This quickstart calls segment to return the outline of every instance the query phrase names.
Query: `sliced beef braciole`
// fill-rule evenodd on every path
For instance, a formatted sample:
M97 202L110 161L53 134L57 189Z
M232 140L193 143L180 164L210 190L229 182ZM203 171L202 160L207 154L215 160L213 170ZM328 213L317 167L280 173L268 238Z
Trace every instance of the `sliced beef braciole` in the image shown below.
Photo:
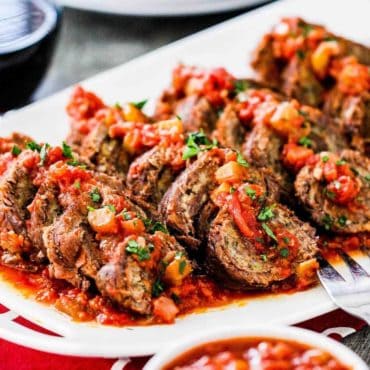
M179 240L192 247L196 248L200 243L194 224L200 211L205 205L209 201L210 193L216 186L214 178L214 174L218 168L222 165L224 158L223 152L217 149L214 149L201 154L198 159L179 175L165 194L159 206L159 212L168 228L177 236Z
M113 238L111 239L107 238L107 245L111 244L112 255L108 263L103 266L99 271L96 281L97 286L103 295L107 296L122 306L130 309L141 314L149 314L152 310L152 298L161 292L157 292L159 281L171 285L176 285L181 281L176 281L173 271L181 275L181 279L190 273L191 269L191 263L187 258L184 250L177 242L174 238L167 234L158 231L153 235L146 234L136 238L129 238L120 242ZM138 254L137 250L143 251Z
M328 152L323 152L316 156L315 160L301 169L297 176L295 183L296 193L300 200L315 222L327 230L339 233L353 233L366 232L370 231L370 163L369 159L354 151L348 150L344 150L338 156Z
M216 148L202 153L198 157L191 165L178 176L164 196L159 206L159 211L166 225L180 241L182 241L191 248L197 249L207 233L207 228L219 206L216 198L222 198L232 190L232 184L234 180L233 170L241 176L248 176L251 182L259 184L264 188L265 197L273 199L278 199L280 190L277 182L274 176L270 170L265 170L259 171L248 165L246 161L239 155L228 149L220 149ZM231 177L226 186L221 187L217 179L218 174L221 176ZM232 162L232 164L224 167L225 162ZM237 158L240 163L236 162Z
M25 267L23 259L23 254L32 253L33 248L28 235L26 227L26 223L29 218L28 206L31 202L37 190L33 183L33 178L35 169L39 160L39 155L29 150L21 152L18 157L10 158L6 170L0 177L0 247L3 251L2 256L2 262L13 265L20 268Z
M131 163L127 176L127 185L137 203L152 215L154 218L158 218L157 211L157 207L163 196L185 164L185 161L182 160L182 147L175 145L171 145L167 147L159 145L145 153Z
M227 105L217 121L215 129L212 136L217 140L222 147L231 148L240 151L244 142L247 131L246 127L242 124L237 111L236 107L236 103L232 103Z
M260 223L264 229L258 229L261 227L256 225L257 243L254 236L248 237L241 232L227 208L222 209L212 223L209 232L206 254L207 268L211 274L228 287L239 289L247 289L270 288L289 278L304 279L310 279L310 269L315 269L317 265L315 259L317 249L314 229L301 221L289 210L281 205L273 204L270 208L270 220L266 215L265 220ZM258 217L264 214L261 210ZM269 208L265 206L264 210Z

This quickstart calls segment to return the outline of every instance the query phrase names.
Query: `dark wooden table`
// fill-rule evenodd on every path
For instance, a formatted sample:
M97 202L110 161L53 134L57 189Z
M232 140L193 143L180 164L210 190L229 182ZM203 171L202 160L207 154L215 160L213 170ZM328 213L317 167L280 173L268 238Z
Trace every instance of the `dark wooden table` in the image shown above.
M192 17L169 19L135 18L103 15L87 12L65 9L63 25L54 61L43 83L35 95L35 99L39 99L86 78L105 70L123 63L140 55L229 18L239 13L234 13L197 17ZM369 327L345 339L344 343L354 350L370 365L370 331Z

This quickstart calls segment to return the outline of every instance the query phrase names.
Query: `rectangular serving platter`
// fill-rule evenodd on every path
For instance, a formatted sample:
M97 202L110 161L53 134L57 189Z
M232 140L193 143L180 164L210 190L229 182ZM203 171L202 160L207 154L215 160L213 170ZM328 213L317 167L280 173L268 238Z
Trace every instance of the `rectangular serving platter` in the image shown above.
M334 32L364 44L370 45L370 28L368 19L370 12L370 0L357 0L353 2L342 0L284 0L266 6L218 25L152 52L123 65L98 75L80 83L84 87L94 91L109 103L141 100L149 98L148 111L153 106L155 99L169 83L172 68L179 62L204 66L224 66L237 76L254 76L248 64L251 53L264 33L283 16L300 16L311 22L322 23ZM53 348L52 343L44 348L51 351L89 356L103 356L108 357L141 355L153 353L180 337L194 333L201 332L203 328L251 323L278 324L294 324L333 310L334 306L322 288L318 287L299 293L271 295L256 298L225 307L188 315L177 320L175 324L144 327L121 328L102 326L89 323L77 323L50 307L44 306L24 297L6 282L0 280L0 303L28 319L63 336L64 340L71 341L67 347ZM57 144L61 142L68 132L68 122L64 109L72 88L68 88L62 92L10 114L0 121L0 135L6 135L13 131L19 131L30 135L37 140ZM0 335L19 342L16 337L0 327ZM78 343L77 350L73 343Z

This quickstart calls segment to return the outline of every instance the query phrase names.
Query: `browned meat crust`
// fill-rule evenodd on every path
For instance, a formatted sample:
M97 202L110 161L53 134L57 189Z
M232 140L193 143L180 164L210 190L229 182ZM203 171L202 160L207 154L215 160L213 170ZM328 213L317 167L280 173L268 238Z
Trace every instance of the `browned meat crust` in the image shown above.
M171 160L180 148L173 146L167 148L163 146L157 146L142 155L131 163L127 176L127 185L137 203L156 219L158 218L157 207L163 196L176 177L180 170L179 168L174 168L171 164Z
M306 166L298 173L295 183L295 189L298 197L315 222L322 227L328 230L339 233L353 233L366 232L370 231L370 182L367 180L370 173L370 160L357 152L349 150L344 150L340 155L340 159L347 162L356 175L356 180L361 184L360 192L356 198L357 207L353 209L344 205L338 204L329 199L325 193L325 186L321 179L321 172L317 166ZM321 158L328 154L324 152L320 154Z
M26 165L34 156L33 152L28 150L21 153L10 165L6 172L0 178L0 246L5 252L2 257L4 263L15 265L17 267L22 268L23 262L22 254L27 252L33 254L33 249L26 228L26 223L29 218L29 214L27 207L31 202L37 190L32 181L32 170Z
M255 126L247 137L246 141L243 148L243 153L250 163L260 168L269 168L275 176L279 184L283 198L289 198L289 196L292 192L292 179L290 174L284 167L281 161L282 148L284 144L284 140L280 137L270 128L265 123L260 123Z
M230 104L226 106L226 107L217 122L216 127L213 133L213 137L217 140L222 147L231 148L240 151L246 135L247 131L240 121L237 112L235 108L235 104Z
M149 314L151 310L152 289L155 282L160 276L163 267L161 263L158 263L152 267L144 266L126 252L127 242L122 242L117 244L114 238L106 241L105 248L112 248L114 253L110 261L99 270L96 280L97 287L102 294L117 302L121 305L141 314ZM157 232L155 238L160 240L161 246L159 254L158 261L166 261L172 256L177 253L184 253L183 248L178 244L174 238L167 234L161 232ZM154 237L148 240L154 243ZM114 244L109 246L112 242Z
M223 159L218 150L211 150L204 153L184 171L179 176L172 184L159 205L159 211L167 227L177 236L179 240L194 248L198 247L200 243L197 232L194 225L195 219L204 205L208 202L210 193L216 186L214 178L214 174L217 169L222 163Z
M97 124L88 135L84 137L80 145L73 145L69 137L68 142L73 148L84 160L89 162L94 165L97 171L105 173L109 175L116 175L122 177L124 177L128 169L129 163L129 156L123 147L121 141L117 139L112 139L108 134L108 129L106 125L102 124Z
M332 116L337 117L336 122L342 133L343 132L351 146L351 147L364 153L369 156L370 154L370 91L356 96L344 94L337 88L333 88L327 96L323 110Z
M231 288L244 289L269 288L287 278L287 276L282 276L280 267L276 265L275 261L270 259L264 260L261 257L261 252L256 249L255 244L242 236L236 226L232 218L227 210L221 210L211 225L209 232L206 254L207 266L208 271L225 285ZM314 229L307 224L299 220L294 213L283 206L277 205L274 210L276 215L272 223L276 226L281 226L292 234L296 236L301 246L295 259L291 262L293 276L298 263L314 258L317 252L317 249Z

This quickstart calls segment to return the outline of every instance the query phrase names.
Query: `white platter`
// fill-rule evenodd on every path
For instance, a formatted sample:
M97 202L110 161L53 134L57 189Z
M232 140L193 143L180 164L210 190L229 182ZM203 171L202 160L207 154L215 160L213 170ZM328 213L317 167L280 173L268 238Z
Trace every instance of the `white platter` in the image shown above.
M300 15L308 20L323 23L333 31L368 45L370 36L368 18L370 11L370 0L357 0L355 7L353 2L332 0L285 0L264 7L160 49L119 67L99 75L82 83L83 86L96 92L108 102L141 100L148 97L154 99L169 82L171 68L180 61L207 66L223 65L239 76L251 75L251 71L248 67L248 57L260 38L281 16L292 15ZM174 325L126 328L118 328L76 323L55 310L24 298L17 291L0 281L0 303L30 320L63 336L58 338L43 335L15 326L14 321L0 319L0 337L34 348L51 352L76 355L113 357L122 356L134 356L154 353L184 335L199 333L205 328L222 325L285 323L290 324L297 323L332 310L334 306L322 288L318 287L304 292L253 299L245 305L216 309L206 313L194 314L178 320ZM68 131L68 125L64 110L70 91L69 89L36 103L6 117L0 123L0 136L15 130L31 135L36 139L54 144L60 143Z
M137 1L129 0L58 0L59 4L74 8L99 12L124 15L145 16L174 16L197 15L223 12L235 10L252 6L269 1L267 0L135 0Z

